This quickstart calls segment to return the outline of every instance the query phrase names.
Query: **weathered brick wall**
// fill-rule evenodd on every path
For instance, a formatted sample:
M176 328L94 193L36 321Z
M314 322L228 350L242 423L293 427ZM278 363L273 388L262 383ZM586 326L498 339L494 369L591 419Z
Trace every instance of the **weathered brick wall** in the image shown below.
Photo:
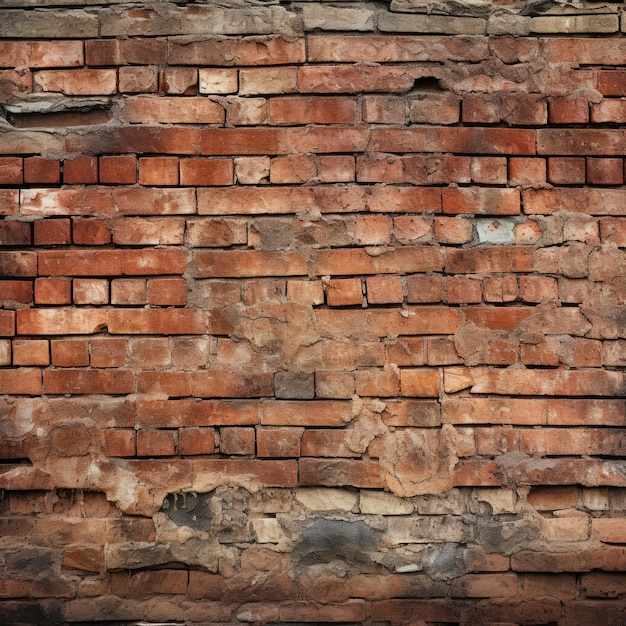
M163 623L217 624L612 625L626 624L625 297L626 16L623 3L403 0L373 2L248 0L124 4L94 0L3 0L0 12L0 336L0 622L7 624Z

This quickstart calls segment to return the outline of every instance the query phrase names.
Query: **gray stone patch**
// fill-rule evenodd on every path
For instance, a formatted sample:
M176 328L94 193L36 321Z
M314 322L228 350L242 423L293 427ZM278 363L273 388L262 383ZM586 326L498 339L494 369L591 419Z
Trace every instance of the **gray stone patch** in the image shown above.
M206 531L210 530L212 514L210 508L210 500L211 494L199 494L187 493L177 494L168 494L164 500L161 509L169 519L179 526L187 526L199 530Z
M479 218L474 220L478 237L479 243L502 244L508 244L513 242L515 238L514 233L515 222L511 219L491 218Z

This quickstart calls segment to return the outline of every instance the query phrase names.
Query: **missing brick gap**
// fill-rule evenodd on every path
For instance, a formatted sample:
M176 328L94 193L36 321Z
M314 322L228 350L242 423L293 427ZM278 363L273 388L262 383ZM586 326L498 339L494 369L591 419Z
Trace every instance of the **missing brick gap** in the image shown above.
M440 80L435 77L431 76L427 76L416 79L411 90L411 93L441 93L446 91L441 85Z
M73 126L88 126L106 123L111 119L110 107L112 103L108 100L100 98L96 99L83 99L79 100L51 99L44 99L3 105L3 116L14 128L51 128Z

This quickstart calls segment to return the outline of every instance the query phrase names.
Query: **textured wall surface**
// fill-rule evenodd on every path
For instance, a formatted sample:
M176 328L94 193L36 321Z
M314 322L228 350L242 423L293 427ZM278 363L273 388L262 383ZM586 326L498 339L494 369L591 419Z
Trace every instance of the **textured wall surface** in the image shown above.
M626 13L621 2L397 0L375 2L247 0L133 3L99 0L1 0L0 27L0 618L1 624L304 624L566 626L626 625L626 301L626 129Z

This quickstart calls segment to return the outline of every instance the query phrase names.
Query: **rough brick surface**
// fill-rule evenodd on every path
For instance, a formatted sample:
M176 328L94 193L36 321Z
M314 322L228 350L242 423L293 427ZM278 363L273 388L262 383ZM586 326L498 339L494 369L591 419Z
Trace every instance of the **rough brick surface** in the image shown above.
M297 624L571 626L623 623L626 610L626 258L626 15L623 3L418 0L239 0L155 3L120 0L5 0L0 21L0 508L0 624L193 624L233 626Z

